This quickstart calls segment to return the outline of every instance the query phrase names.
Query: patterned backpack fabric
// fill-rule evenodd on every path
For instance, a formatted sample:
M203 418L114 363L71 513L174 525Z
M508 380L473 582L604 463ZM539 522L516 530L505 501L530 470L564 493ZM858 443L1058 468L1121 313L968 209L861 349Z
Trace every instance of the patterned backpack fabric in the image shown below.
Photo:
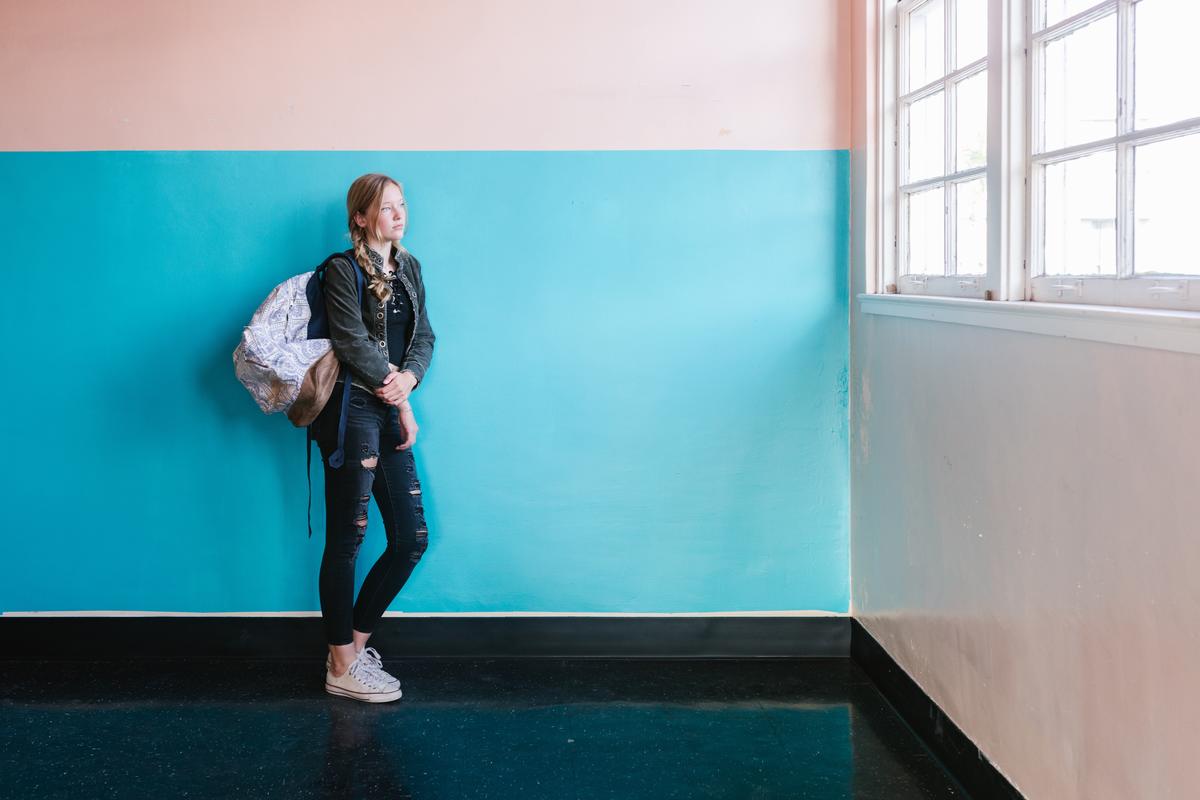
M309 426L325 405L342 370L332 350L324 302L323 285L325 272L334 257L344 257L356 264L352 251L331 254L316 270L294 276L275 287L253 315L233 353L235 374L265 413L284 411L296 427ZM344 382L337 451L330 456L329 463L336 468L342 465L344 433L351 382L347 377ZM358 298L361 302L364 290L363 272L356 268Z
M255 312L242 334L241 341L233 354L236 376L251 394L264 413L287 412L298 402L310 372L332 350L327 331L323 337L310 338L309 329L313 316L313 310L308 298L308 289L317 273L311 271L293 277L276 286Z

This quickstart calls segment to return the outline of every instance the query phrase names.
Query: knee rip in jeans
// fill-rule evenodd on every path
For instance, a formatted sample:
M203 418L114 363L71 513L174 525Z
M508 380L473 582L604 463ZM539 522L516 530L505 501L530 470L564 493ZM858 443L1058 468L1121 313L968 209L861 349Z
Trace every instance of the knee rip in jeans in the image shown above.
M378 463L378 452L372 452L368 443L364 442L361 445L361 453L362 457L360 461L362 467L369 471L373 471L376 467Z

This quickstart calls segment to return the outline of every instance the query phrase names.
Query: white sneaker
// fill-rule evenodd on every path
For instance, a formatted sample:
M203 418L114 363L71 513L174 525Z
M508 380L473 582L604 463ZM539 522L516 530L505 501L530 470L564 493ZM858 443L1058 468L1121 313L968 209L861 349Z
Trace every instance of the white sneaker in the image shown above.
M330 670L326 671L325 688L327 693L371 703L389 702L400 699L402 692L398 685L392 685L379 676L374 669L369 656L365 658L361 653L342 676L334 676Z
M368 668L375 672L387 683L396 687L401 685L399 680L383 669L381 656L373 647L367 647L362 651L358 651L356 657L365 657L368 662ZM332 668L332 658L331 654L327 654L327 658L325 664L325 668L328 673Z
M361 655L369 661L371 668L377 675L383 679L385 683L392 684L397 687L401 685L398 679L383 669L382 659L378 651L371 647L367 647L362 651Z

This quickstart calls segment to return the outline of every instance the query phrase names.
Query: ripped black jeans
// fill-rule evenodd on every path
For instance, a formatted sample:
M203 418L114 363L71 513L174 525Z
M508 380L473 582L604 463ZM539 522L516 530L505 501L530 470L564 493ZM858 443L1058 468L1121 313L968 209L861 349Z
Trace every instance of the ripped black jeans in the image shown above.
M319 577L320 602L328 644L337 645L352 643L352 628L365 633L372 633L388 606L402 588L427 548L427 530L412 448L398 451L397 447L403 440L397 409L357 386L352 387L344 441L344 464L339 468L329 467L328 458L336 449L342 390L339 383L311 429L321 451L325 477L326 539ZM369 499L373 493L385 527L387 547L364 579L356 602L354 598L355 561L366 532Z

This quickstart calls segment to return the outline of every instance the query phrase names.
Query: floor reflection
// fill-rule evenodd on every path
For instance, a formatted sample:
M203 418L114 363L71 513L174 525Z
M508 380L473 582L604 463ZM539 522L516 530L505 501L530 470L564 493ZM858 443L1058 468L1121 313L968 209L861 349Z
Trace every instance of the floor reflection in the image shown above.
M329 730L323 768L316 783L316 796L330 800L356 797L413 798L412 794L406 789L400 776L404 772L403 751L399 748L389 748L385 743L386 737L380 735L381 722L386 718L374 708L348 703L330 703L328 710Z
M0 701L0 797L78 797L562 798L810 798L814 800L897 800L964 796L849 660L772 661L768 662L520 661L388 663L405 683L402 701L372 706L323 694L319 667L265 662L238 665L177 662L166 665L0 663L0 679L8 690Z

